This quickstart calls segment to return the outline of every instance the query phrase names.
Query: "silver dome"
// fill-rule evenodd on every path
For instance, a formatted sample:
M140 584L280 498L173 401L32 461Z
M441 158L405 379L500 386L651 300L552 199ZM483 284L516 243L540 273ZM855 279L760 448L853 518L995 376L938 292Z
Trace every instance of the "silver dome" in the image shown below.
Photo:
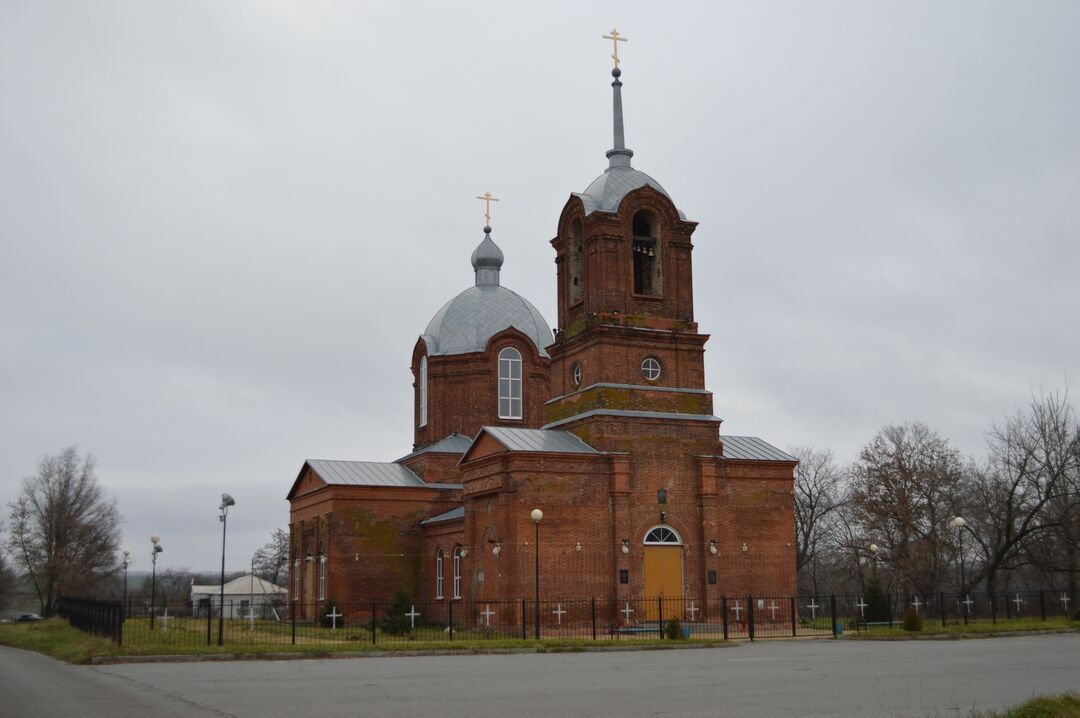
M553 343L553 335L547 322L535 307L521 296L499 284L500 269L503 262L503 253L490 237L491 227L485 227L485 236L471 257L476 277L476 286L468 288L444 305L429 323L422 337L429 355L452 355L484 351L491 337L511 327L523 332L533 343L541 356L548 357L545 347Z
M592 182L583 193L573 193L582 200L586 216L596 211L613 213L617 212L622 201L627 194L641 187L648 185L670 199L666 190L654 179L645 173L626 165L622 166L611 166ZM680 217L686 218L679 210Z
M422 336L431 355L451 355L484 351L491 337L511 326L530 338L541 356L548 357L545 347L553 343L553 335L544 318L532 304L513 291L498 285L483 285L468 288L443 306L430 322Z

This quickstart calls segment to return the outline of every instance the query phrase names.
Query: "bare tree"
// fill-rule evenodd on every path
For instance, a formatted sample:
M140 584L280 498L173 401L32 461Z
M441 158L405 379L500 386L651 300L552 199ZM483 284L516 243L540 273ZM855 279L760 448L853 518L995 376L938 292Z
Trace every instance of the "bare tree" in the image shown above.
M3 546L0 546L0 609L6 608L9 604L15 591L16 581L16 576L9 565L6 553ZM0 524L0 533L4 530L3 524Z
M255 574L277 586L287 573L290 544L289 534L286 530L278 528L273 531L269 542L262 547L256 550L252 561Z
M1068 530L1070 515L1077 502L1071 485L1078 472L1077 462L1080 457L1080 437L1075 416L1066 392L1033 397L1026 409L1011 416L991 430L988 442L988 458L985 464L973 469L965 496L969 516L968 524L981 560L971 585L985 580L988 592L996 591L998 574L1001 570L1015 568L1028 562L1022 547L1042 545L1044 552L1039 552L1044 562L1063 558L1068 552L1050 550L1050 544L1040 541L1041 534L1059 526Z
M842 471L837 467L831 450L818 450L812 447L790 447L789 452L799 460L795 475L795 515L797 568L801 575L809 569L812 592L817 595L817 585L819 552L833 528L832 514L840 507Z
M106 495L97 480L92 456L80 457L76 447L71 446L54 456L47 456L40 461L37 475L24 479L20 495L9 504L10 532L8 544L18 568L23 571L37 594L42 615L53 615L60 594L75 594L89 590L103 577L115 571L120 519L114 500Z
M955 553L954 537L947 524L953 515L953 500L963 474L960 455L947 441L923 423L884 426L862 450L852 469L852 501L862 536L882 546L891 568L902 588L924 595L937 592L949 566L949 557Z

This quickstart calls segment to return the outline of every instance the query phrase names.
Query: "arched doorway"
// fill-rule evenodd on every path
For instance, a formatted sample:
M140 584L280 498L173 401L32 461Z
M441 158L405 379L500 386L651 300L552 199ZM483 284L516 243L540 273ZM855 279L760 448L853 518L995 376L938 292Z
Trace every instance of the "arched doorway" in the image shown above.
M664 617L681 617L683 590L683 543L677 532L667 525L653 527L645 536L643 576L644 584L645 611L647 620L658 620L660 616L657 598L661 596L664 600Z

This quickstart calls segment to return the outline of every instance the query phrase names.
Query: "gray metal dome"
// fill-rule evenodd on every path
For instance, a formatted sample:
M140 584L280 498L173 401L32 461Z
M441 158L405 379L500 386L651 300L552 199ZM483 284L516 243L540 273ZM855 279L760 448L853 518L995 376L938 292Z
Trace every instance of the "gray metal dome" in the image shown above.
M610 167L594 180L583 193L575 193L583 202L586 215L595 211L616 212L623 198L633 190L648 185L671 199L665 189L654 179L644 173L627 165Z
M485 238L473 253L472 262L476 275L476 285L465 290L444 305L430 321L422 337L430 355L451 355L484 351L491 336L511 327L523 332L533 343L541 356L548 357L544 348L554 342L550 327L536 308L521 296L499 284L499 274L503 259L502 252L490 237L490 228L485 226Z

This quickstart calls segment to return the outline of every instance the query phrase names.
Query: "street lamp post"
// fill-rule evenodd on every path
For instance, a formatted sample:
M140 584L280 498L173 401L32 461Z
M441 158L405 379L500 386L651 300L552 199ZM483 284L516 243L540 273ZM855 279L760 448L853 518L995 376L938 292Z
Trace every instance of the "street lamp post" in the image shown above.
M879 547L876 543L872 543L869 548L872 554L873 559L874 577L876 580L878 577L878 557Z
M153 545L152 554L152 590L150 612L150 629L154 630L155 616L156 584L156 565L157 555L164 550L159 543L160 536L156 534L149 537Z
M122 562L124 573L123 600L123 607L126 615L128 611L128 601L127 597L128 587L128 568L130 561L130 552L127 548L122 551L123 558Z
M540 606L539 561L539 526L543 516L543 512L539 509L533 509L530 515L535 527L535 635L536 639L540 639Z
M219 606L219 619L218 642L219 647L223 645L224 592L225 560L226 535L227 523L227 513L228 507L235 505L235 501L228 493L223 493L221 498L220 513L219 519L223 525L222 554L220 581Z
M963 606L963 615L965 626L968 622L968 605L965 601L966 595L966 582L964 558L963 547L963 530L966 525L966 520L957 515L952 522L958 533L958 547L959 557L961 606Z

